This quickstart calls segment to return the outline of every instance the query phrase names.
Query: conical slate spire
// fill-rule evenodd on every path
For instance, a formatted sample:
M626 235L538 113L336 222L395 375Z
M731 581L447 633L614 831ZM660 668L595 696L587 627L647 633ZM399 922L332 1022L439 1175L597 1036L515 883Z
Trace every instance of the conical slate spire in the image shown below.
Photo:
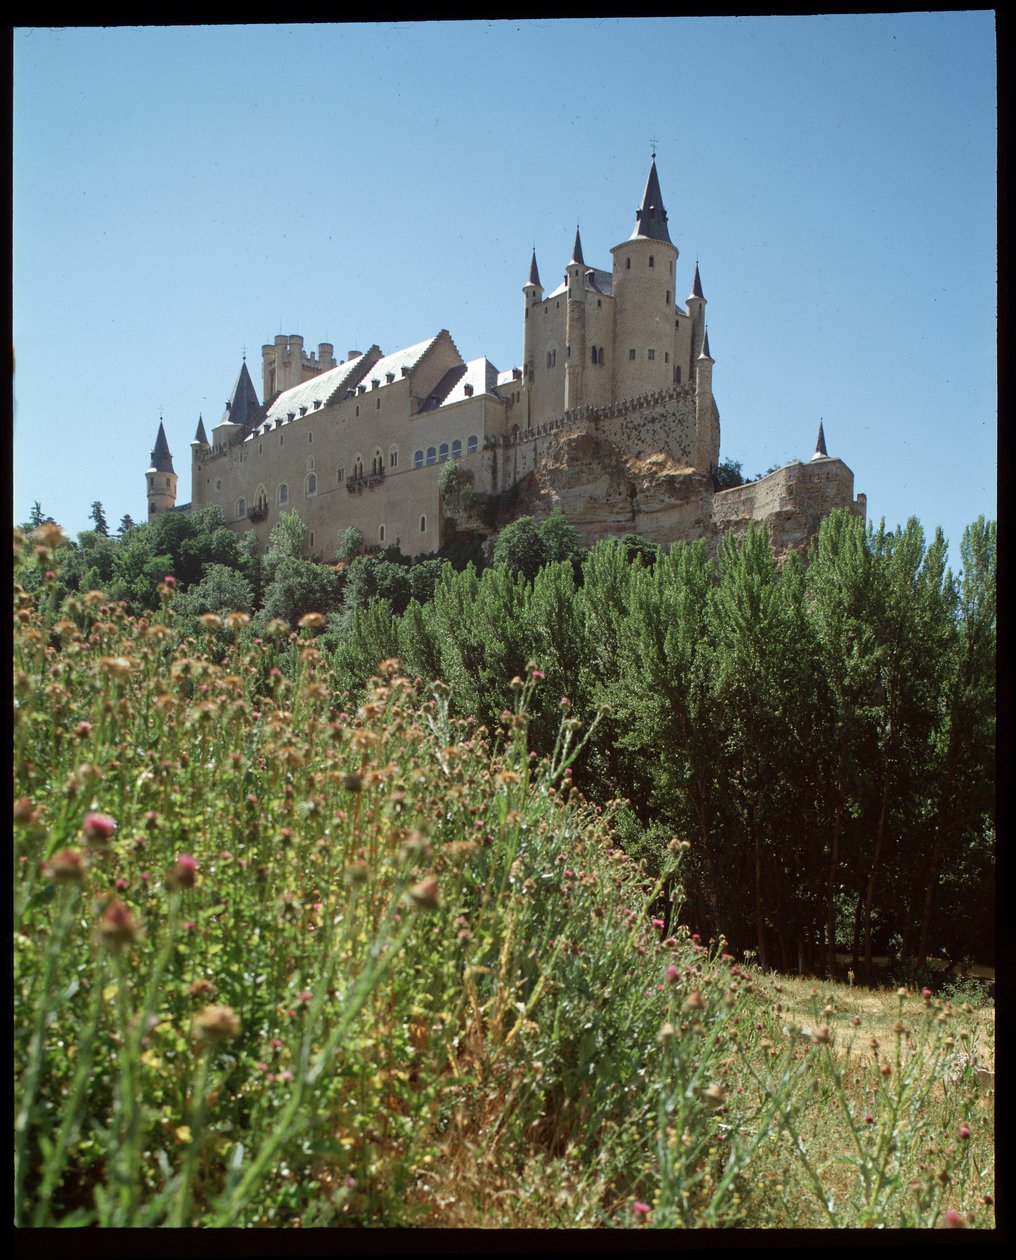
M539 276L535 251L535 246L533 251L528 284L537 286L542 289L543 287Z
M812 457L813 460L823 458L828 458L828 456L824 434L823 424L820 418L820 423L817 438L815 451Z
M221 423L229 422L243 426L254 420L260 409L260 404L244 358L235 386L227 400Z
M172 457L168 447L168 443L161 419L155 445L151 453L151 465L149 471L165 473L175 473L173 466Z
M195 436L194 441L204 445L209 445L205 429L203 423L203 418L199 413L199 420Z
M572 256L569 262L569 266L575 264L585 266L580 237L579 229L577 226L575 239L573 247Z
M652 161L641 205L636 212L636 223L630 239L645 238L672 243L667 225L667 215L663 203L654 155Z
M708 327L704 331L703 342L699 357L701 359L707 359L713 362L709 347L708 332Z
M705 301L704 295L701 284L698 261L696 260L695 270L692 288L689 298L696 298Z

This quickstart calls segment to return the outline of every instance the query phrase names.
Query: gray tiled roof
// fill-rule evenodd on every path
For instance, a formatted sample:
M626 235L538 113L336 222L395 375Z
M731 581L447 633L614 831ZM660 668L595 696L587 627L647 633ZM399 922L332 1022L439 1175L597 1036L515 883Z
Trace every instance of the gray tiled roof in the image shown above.
M822 420L820 421L815 450L812 460L820 458L828 458L828 456Z
M577 226L575 239L571 258L568 265L577 264L584 265L584 259L582 253L582 249L579 229Z
M611 297L612 292L612 273L598 268L591 268L586 270L585 281L585 290ZM555 290L546 295L546 300L564 295L568 290L567 281L563 281Z
M528 284L537 286L542 289L542 285L540 279L538 271L535 249L533 251Z
M694 277L691 292L688 298L697 298L705 301L700 278L699 267L698 261L696 261Z
M706 328L704 332L703 342L699 357L701 359L703 358L712 360L712 358L709 347L708 328Z
M455 367L446 372L420 408L421 412L431 411L441 407L464 401L471 396L494 394L502 376L512 379L511 373L499 374L495 366L485 358L479 358Z
M629 239L646 238L671 243L667 222L667 214L664 206L654 157L652 161L641 204L636 213L636 223Z
M151 464L147 472L175 473L163 423L160 421L156 442L151 454Z
M310 412L327 403L338 393L359 380L369 366L369 357L360 355L283 392L268 409L265 428L270 428L287 419L289 413L299 417L302 408Z
M203 419L199 414L199 420L194 440L204 445L209 445L204 425L203 424Z
M244 359L236 382L226 403L225 409L220 423L233 423L246 427L256 419L262 408Z

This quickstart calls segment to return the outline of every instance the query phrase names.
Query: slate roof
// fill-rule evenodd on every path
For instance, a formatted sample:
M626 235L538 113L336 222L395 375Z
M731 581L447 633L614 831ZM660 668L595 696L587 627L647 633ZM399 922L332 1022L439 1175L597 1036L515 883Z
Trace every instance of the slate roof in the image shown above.
M531 266L530 270L528 284L537 286L542 289L542 284L539 276L535 251L535 247L532 256Z
M283 392L269 407L265 423L257 427L252 435L267 431L285 421L290 413L298 417L303 409L310 412L327 403L338 393L356 383L368 368L369 358L362 354Z
M828 458L828 456L824 434L823 424L821 420L820 421L815 450L811 460L824 458Z
M651 165L641 204L636 213L636 223L629 239L644 238L672 243L667 225L667 215L663 202L654 155Z
M163 424L160 420L155 446L151 453L151 465L147 472L175 473Z
M699 357L701 359L703 358L713 360L709 349L708 328L706 328L704 332L703 342Z
M205 429L203 423L203 419L199 414L199 420L194 440L195 441L204 445L209 445Z
M220 423L233 423L246 427L256 419L262 408L244 359L236 382L226 403L225 409Z
M585 288L587 292L592 292L608 296L612 295L612 273L598 268L590 268L586 270L585 281ZM546 300L566 294L568 290L567 281L562 281L558 288L546 296Z
M484 357L453 368L446 372L420 408L421 414L441 407L464 401L471 396L494 394L502 376L512 380L511 372L499 374L495 366ZM472 394L467 393L467 388L472 389Z
M577 264L584 265L579 228L577 226L575 239L571 258L568 265Z
M701 284L698 260L696 263L692 289L689 297L698 298L705 301L704 295Z

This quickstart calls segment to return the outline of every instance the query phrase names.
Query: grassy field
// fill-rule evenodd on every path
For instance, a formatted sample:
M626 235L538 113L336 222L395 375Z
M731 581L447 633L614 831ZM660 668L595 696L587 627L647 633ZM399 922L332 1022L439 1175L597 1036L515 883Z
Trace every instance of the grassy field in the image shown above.
M176 644L170 609L133 620L96 591L54 609L20 591L16 600L14 882L16 1037L16 1220L23 1225L315 1227L342 1226L736 1228L993 1227L993 1007L946 993L878 991L764 974L679 925L683 839L672 841L672 865L655 884L612 842L610 818L570 788L570 763L584 734L564 705L554 755L538 765L526 750L527 704L543 682L535 665L514 684L515 704L492 733L449 718L446 689L413 684L389 661L357 710L333 691L312 615L295 634L246 642L242 617L206 619L202 637Z

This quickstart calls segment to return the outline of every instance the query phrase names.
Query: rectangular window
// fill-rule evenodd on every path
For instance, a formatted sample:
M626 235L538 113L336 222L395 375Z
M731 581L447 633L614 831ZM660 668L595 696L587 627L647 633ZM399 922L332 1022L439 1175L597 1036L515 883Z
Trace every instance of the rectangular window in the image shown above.
M655 349L649 349L647 353L649 361L654 361L655 357Z
M629 360L633 362L636 358L636 349L629 349Z

